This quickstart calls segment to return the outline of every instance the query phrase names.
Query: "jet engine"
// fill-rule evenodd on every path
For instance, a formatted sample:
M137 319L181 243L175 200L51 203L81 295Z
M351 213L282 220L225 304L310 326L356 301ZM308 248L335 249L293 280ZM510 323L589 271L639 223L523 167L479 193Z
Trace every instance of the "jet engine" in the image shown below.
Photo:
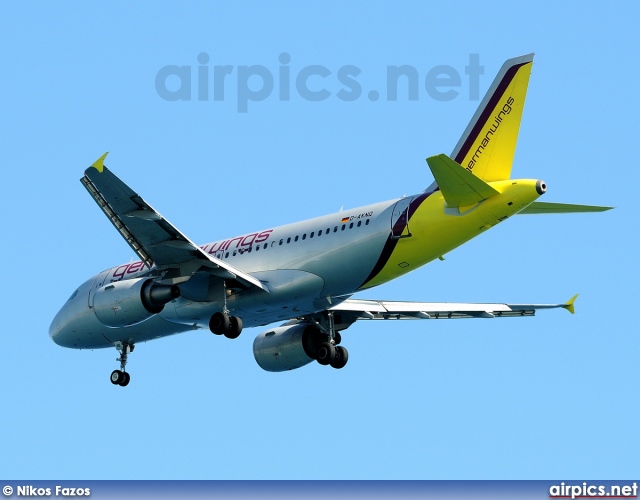
M295 323L274 328L262 333L255 338L253 346L254 357L261 368L271 372L280 372L299 368L315 360L318 348L328 337L315 326L307 323Z
M109 327L124 327L139 323L162 311L165 304L180 296L180 291L177 285L164 285L156 283L151 279L139 278L138 279L124 280L112 283L101 288L96 291L93 298L93 309L100 322Z

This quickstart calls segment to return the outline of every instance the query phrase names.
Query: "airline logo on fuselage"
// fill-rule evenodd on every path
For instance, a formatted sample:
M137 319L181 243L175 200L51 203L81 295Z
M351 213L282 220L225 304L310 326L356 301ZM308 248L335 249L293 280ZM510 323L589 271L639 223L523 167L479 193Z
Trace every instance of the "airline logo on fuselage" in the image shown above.
M248 248L255 244L266 242L273 231L272 229L264 231L250 234L202 246L199 248L211 255L217 252L221 252L230 249ZM135 274L145 270L145 265L143 261L136 261L131 263L122 265L115 268L110 279L111 282L121 280L126 276L131 278Z
M262 243L267 241L273 231L272 229L260 232L248 234L248 235L237 237L227 240L206 245L201 247L203 251L207 252L209 254L213 254L220 251L225 251L229 249L238 249L244 247L250 247L254 244Z

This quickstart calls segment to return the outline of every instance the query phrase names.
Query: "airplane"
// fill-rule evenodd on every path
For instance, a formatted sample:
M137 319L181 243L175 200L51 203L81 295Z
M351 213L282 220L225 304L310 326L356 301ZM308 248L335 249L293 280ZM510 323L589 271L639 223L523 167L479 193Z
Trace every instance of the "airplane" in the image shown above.
M450 156L439 154L426 159L435 181L417 194L221 240L199 246L182 233L104 165L107 152L85 170L81 183L138 257L137 261L103 270L79 286L55 316L48 333L57 345L76 349L117 348L120 366L109 378L114 385L128 386L131 375L125 370L129 355L138 343L197 329L208 329L214 334L236 339L244 328L283 322L280 326L270 327L256 337L253 344L254 359L262 369L276 373L299 368L314 361L341 370L350 357L342 343L342 332L357 321L523 317L535 315L536 310L562 308L574 313L575 296L564 304L433 303L357 299L351 296L397 278L442 256L514 215L605 211L613 208L535 201L547 191L545 182L535 179L511 179L511 171L534 54L506 60Z

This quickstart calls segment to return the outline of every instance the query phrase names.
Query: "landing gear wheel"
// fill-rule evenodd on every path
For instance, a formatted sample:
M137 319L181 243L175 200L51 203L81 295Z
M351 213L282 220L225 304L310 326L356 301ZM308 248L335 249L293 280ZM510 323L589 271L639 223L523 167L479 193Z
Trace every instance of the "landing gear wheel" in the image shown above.
M348 359L348 353L347 349L341 346L335 347L336 354L334 360L329 364L336 369L340 369L347 365Z
M338 346L341 342L341 336L339 332L335 332L334 337L334 345Z
M126 373L119 370L114 370L111 374L110 379L113 385L121 385L121 383L124 379L124 373Z
M316 358L319 364L324 365L328 365L335 359L336 355L336 349L334 345L328 342L323 342L318 349Z
M212 316L209 322L209 327L212 333L219 335L224 334L229 331L230 325L230 318L228 314L220 312L215 312Z
M124 387L128 385L130 381L130 374L127 372L122 372L122 379L119 383L120 386Z
M121 356L116 360L120 362L120 369L112 371L110 378L112 384L124 387L128 385L130 381L130 375L125 370L129 353L131 353L134 349L134 345L129 343L119 341L114 343L114 345L119 352Z
M234 316L230 316L229 321L230 319L230 325L228 330L224 333L225 337L230 339L234 339L238 337L242 331L242 326L243 326L241 318Z

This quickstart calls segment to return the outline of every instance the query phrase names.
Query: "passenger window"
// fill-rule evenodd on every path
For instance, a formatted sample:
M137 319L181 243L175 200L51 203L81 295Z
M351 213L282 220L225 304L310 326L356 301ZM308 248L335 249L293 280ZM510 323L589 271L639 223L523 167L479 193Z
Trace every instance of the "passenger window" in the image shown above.
M313 238L314 236L314 232L311 232L310 234L310 238Z
M330 232L330 228L327 228L326 230L326 234L329 234Z
M352 221L349 226L350 229L353 228L354 224Z
M268 245L266 242L263 247L263 249L265 249L269 246Z
M279 245L282 245L283 243L283 239L281 239L280 238Z
M357 227L360 227L362 223L361 219L359 222L358 220Z
M303 240L307 239L306 238L306 234L307 233L303 234L302 239Z
M291 241L291 237L288 237L287 239L287 243L288 245Z
M365 223L365 225L369 225L369 221L370 222L368 218Z
M342 231L344 231L346 227L346 226L344 223L341 228Z
M338 228L338 226L335 226L334 229L334 233L337 232Z
M228 258L229 256L229 252L227 252L226 251L225 258Z
M294 242L297 242L299 238L299 237L297 234L294 239Z

